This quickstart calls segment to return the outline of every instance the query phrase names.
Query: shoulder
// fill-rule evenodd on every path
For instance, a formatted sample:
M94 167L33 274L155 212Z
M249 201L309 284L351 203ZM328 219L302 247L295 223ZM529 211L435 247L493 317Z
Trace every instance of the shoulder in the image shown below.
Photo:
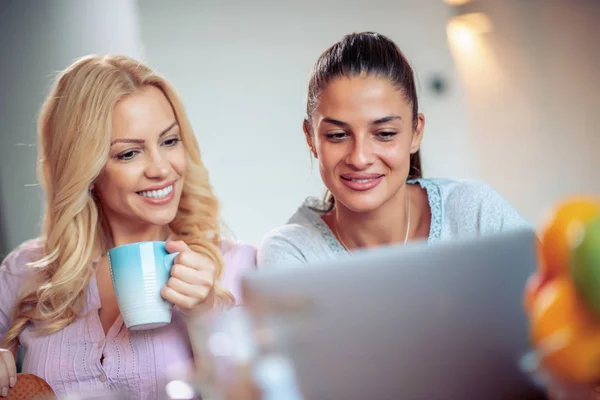
M29 277L33 276L34 270L27 267L30 262L37 261L43 257L44 253L44 244L42 240L38 239L34 239L23 243L7 255L0 265L0 338L5 332L9 325L13 307L20 293L23 289L24 282L26 282Z
M289 219L287 223L270 231L264 238L259 250L263 248L265 244L284 242L303 244L312 244L316 242L320 243L327 234L326 224L322 221L322 216L327 207L319 200L309 196L298 209Z
M248 271L256 268L256 259L257 249L252 245L237 241L222 240L220 246L223 256L224 266L220 281L224 288L230 291L235 298L238 305L243 304L242 297L241 282L244 274Z
M36 238L24 242L12 251L5 257L0 266L0 273L15 276L22 276L31 271L28 267L28 264L32 262L37 261L44 256L44 241L40 238Z
M497 191L488 184L482 181L466 179L461 180L443 179L436 179L434 180L440 189L440 193L446 202L458 203L461 202L471 203L476 202L483 202L487 200L491 200L495 201L502 198Z
M490 185L481 181L471 180L432 179L438 187L442 198L445 219L454 220L474 228L480 233L499 231L522 227L531 227L530 223L524 219L512 204L508 201Z
M266 234L261 243L258 250L258 266L277 264L307 264L310 251L317 251L326 248L326 238L327 234L324 222L321 220L320 211L310 206L314 200L309 198L288 221L288 223L282 226L273 229Z
M260 266L288 260L293 261L306 262L306 255L304 249L311 246L311 243L319 242L315 231L309 227L296 223L290 223L283 226L275 228L266 234L261 243L258 250L258 263Z
M256 265L256 257L257 251L256 247L249 244L238 241L228 240L223 240L220 245L221 250L226 264L230 267L233 266L252 266Z
M483 205L489 205L504 201L500 195L490 186L483 182L475 180L457 180L445 178L424 178L416 181L422 188L426 189L431 207L436 206L443 210L444 215L448 212L452 213L455 209L459 210L463 213L471 209L476 209Z
M505 201L498 192L486 183L478 180L464 179L458 180L446 178L430 178L418 180L420 185L430 190L436 188L445 206L469 206L475 204L485 203L489 201L495 202L499 202Z
M444 180L440 187L442 196L446 205L453 208L464 209L479 209L482 207L489 211L496 211L501 212L513 209L512 205L491 186L485 182L474 180Z

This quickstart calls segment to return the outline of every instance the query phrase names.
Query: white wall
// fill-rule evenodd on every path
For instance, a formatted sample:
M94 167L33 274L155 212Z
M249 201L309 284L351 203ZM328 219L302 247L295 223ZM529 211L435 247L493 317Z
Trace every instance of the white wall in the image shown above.
M76 58L91 53L119 52L139 57L142 49L139 33L137 6L136 0L56 0L48 1L20 0L16 1L3 1L0 6L0 99L0 119L2 127L0 133L0 259L9 250L25 240L39 235L42 193L36 185L36 127L38 112L52 81L55 72L64 69Z
M193 125L217 194L222 201L225 220L237 238L257 245L268 230L284 223L306 196L324 194L316 162L312 166L301 128L305 107L307 79L313 64L321 53L345 34L365 30L374 30L389 36L398 43L416 69L422 90L420 100L427 119L423 149L424 171L427 176L479 177L479 170L468 133L465 106L446 40L446 26L449 10L441 0L303 1L245 0L229 1L207 0L203 1L181 0L167 4L160 0L145 0L140 2L142 34L148 61L174 84L182 97ZM429 78L437 73L447 80L448 92L441 96L434 95L428 88Z
M487 12L493 23L493 30L469 46L452 46L469 105L469 116L482 177L492 184L512 202L527 218L539 224L551 207L561 199L576 194L600 194L600 180L597 176L600 169L600 80L598 76L600 69L600 2L587 0L546 0L514 1L499 1L477 2L470 4L471 10Z
M446 23L450 12L441 0L376 0L369 2L350 0L287 2L268 0L245 1L183 0L167 4L159 0L106 0L57 0L49 1L19 0L0 3L0 122L0 255L39 232L41 193L35 185L35 127L38 111L55 71L62 69L75 58L91 52L121 52L145 58L175 84L184 99L217 191L224 205L224 217L238 238L257 244L266 231L284 222L306 195L322 195L317 165L312 166L300 127L305 105L306 81L313 63L321 52L345 33L373 29L394 38L413 63L421 84L421 104L428 120L423 150L425 175L481 178L491 183L530 220L538 223L546 208L565 195L587 192L600 194L599 165L600 136L595 130L600 124L600 79L600 46L595 42L600 35L600 2L589 0L517 0L473 2L473 7L483 7L494 23L494 31L482 37L477 53L449 52L446 39ZM427 88L431 75L440 73L447 81L450 91L438 97Z

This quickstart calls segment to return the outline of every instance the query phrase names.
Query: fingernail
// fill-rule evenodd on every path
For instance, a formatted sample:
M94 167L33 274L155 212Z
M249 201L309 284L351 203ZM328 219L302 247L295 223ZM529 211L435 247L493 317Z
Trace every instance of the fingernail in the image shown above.
M7 397L8 395L8 389L7 387L3 387L2 390L2 395L3 397Z
M11 388L15 386L16 384L16 378L14 377L10 377L9 382L9 384Z

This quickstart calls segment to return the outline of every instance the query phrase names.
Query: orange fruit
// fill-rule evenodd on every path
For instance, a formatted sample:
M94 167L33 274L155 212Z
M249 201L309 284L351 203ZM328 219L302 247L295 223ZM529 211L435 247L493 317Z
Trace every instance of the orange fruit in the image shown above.
M533 301L530 318L531 326L531 338L534 344L535 344L554 334L558 331L566 327L581 330L585 326L590 324L584 309L580 304L576 291L574 286L568 277L560 277L552 280L542 287L538 292Z
M533 307L533 303L538 293L545 284L550 281L550 276L549 269L546 262L545 255L541 242L536 237L535 242L537 261L537 271L529 277L526 283L524 293L524 309L529 315Z
M526 283L524 293L524 308L527 314L530 315L533 309L533 306L538 293L543 288L544 281L539 273L535 273L529 277Z
M597 382L600 377L600 333L598 330L581 335L577 335L572 331L566 330L559 335L546 339L538 344L537 348L540 355L541 366L555 376L566 382L575 383L588 383ZM567 344L561 345L564 340ZM556 349L557 345L562 347Z
M541 241L536 237L535 242L537 261L537 270L541 277L547 278L551 275L549 266L546 257L546 252L543 245Z
M551 216L544 225L541 232L541 241L545 260L545 264L551 277L569 275L570 265L571 235L579 227L600 214L600 201L591 197L577 197L560 203Z
M540 356L542 365L555 376L570 382L590 382L600 378L600 327L581 303L574 286L568 277L559 277L549 282L543 286L533 300L530 319L531 327L531 339Z

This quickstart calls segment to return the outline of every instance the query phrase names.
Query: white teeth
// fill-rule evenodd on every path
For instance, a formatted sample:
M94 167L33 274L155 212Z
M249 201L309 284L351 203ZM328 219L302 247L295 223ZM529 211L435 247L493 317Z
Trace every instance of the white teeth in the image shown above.
M139 195L150 198L160 199L165 197L170 194L173 190L173 185L171 185L166 188L165 188L158 190L146 191L138 192Z
M372 180L373 179L350 179L354 182L361 183L366 183Z

